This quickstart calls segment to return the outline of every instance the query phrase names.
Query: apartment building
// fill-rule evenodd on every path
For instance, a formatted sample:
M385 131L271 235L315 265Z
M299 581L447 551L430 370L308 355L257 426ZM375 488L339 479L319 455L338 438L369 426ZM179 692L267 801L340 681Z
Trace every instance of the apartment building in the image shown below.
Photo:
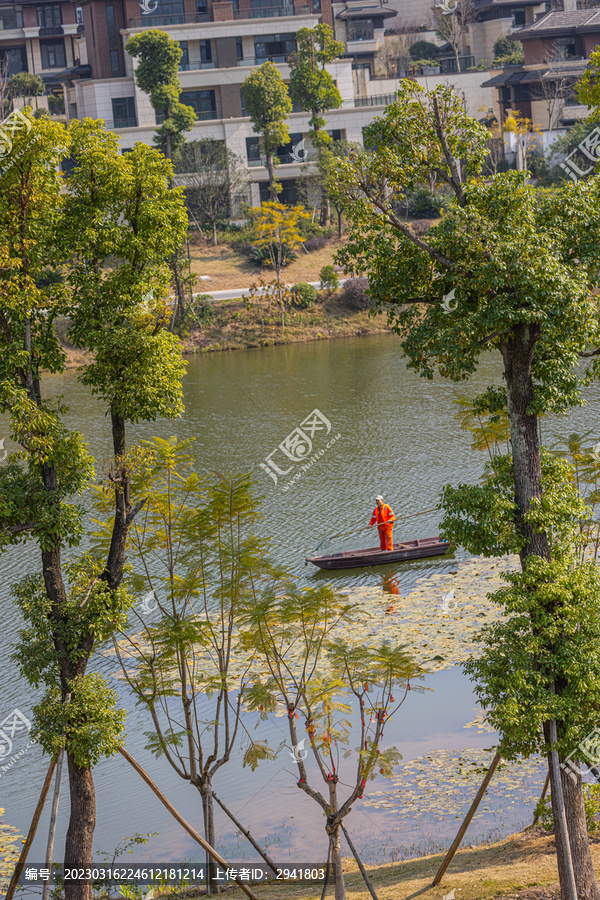
M83 12L81 7L69 2L45 2L41 0L22 0L15 2L0 0L0 62L8 62L8 76L25 71L40 75L50 90L62 91L63 73L67 70L76 71L81 64L80 47L83 34Z
M579 103L574 86L583 74L592 51L600 46L600 7L590 9L550 11L524 27L511 33L511 40L521 40L524 50L524 65L508 68L484 84L494 90L494 109L498 121L502 121L511 110L516 110L544 129L553 129L568 126L589 114L588 108Z

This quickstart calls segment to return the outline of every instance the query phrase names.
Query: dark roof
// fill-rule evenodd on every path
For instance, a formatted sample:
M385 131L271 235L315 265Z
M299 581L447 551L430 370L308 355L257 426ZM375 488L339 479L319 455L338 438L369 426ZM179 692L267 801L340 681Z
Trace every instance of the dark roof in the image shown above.
M396 10L385 9L381 6L371 6L369 7L357 7L344 9L337 14L336 18L344 20L354 20L378 18L389 18L398 15Z
M507 69L480 85L484 87L497 87L520 84L529 84L542 81L551 81L559 78L570 77L574 79L579 79L587 67L587 61L583 60L565 65L557 64L550 67L543 67L535 69L527 69L520 67L516 70Z
M559 10L551 11L540 17L533 23L515 31L508 35L509 39L519 41L541 37L549 37L588 32L600 32L600 8L593 9L567 11Z

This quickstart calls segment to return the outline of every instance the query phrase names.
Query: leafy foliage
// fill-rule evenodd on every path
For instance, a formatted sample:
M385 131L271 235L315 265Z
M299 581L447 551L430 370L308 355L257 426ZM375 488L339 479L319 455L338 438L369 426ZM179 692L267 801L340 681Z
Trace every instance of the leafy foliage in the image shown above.
M291 289L293 305L300 309L305 309L315 305L317 298L317 291L315 287L308 283L297 283Z
M430 59L434 59L438 51L438 46L433 42L425 40L419 40L410 45L409 50L410 56L412 60Z
M296 35L298 50L290 57L290 87L292 100L300 105L303 110L312 113L309 122L312 143L317 148L330 142L332 137L322 131L325 121L320 114L329 109L335 109L341 106L341 95L331 75L325 67L344 52L344 46L342 42L335 40L333 31L329 25L319 24L314 29L301 28Z
M586 784L583 785L583 795L586 821L588 833L592 836L596 835L600 828L600 784ZM539 801L536 807L535 813L539 818L539 823L546 832L552 832L554 829L554 822L550 795Z
M276 163L274 155L279 147L289 143L289 133L287 121L292 109L292 102L287 88L275 64L268 60L256 70L252 70L241 86L241 90L244 107L251 120L255 132L260 135L263 148L266 155L270 178L271 200L275 201L280 188L275 180L274 167Z
M329 297L338 289L339 283L339 279L334 266L330 265L327 265L322 267L319 274L321 283L321 289L324 290Z

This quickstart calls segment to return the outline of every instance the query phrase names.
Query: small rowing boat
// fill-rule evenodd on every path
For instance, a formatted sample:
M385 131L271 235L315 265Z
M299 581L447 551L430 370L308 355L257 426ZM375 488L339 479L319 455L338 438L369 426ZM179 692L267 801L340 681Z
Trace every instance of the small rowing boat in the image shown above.
M432 537L394 544L393 550L382 551L378 548L372 548L342 552L320 556L308 557L305 560L323 569L342 569L354 567L364 567L443 555L451 549L451 544L437 537Z

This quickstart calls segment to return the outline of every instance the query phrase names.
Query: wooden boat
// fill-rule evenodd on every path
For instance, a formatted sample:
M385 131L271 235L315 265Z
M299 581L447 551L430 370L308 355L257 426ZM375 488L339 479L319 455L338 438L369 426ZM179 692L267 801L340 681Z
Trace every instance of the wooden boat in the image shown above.
M451 549L451 544L437 537L433 537L394 544L393 550L383 551L378 548L372 548L342 552L322 556L308 557L305 560L323 569L342 569L354 567L364 567L443 555Z

